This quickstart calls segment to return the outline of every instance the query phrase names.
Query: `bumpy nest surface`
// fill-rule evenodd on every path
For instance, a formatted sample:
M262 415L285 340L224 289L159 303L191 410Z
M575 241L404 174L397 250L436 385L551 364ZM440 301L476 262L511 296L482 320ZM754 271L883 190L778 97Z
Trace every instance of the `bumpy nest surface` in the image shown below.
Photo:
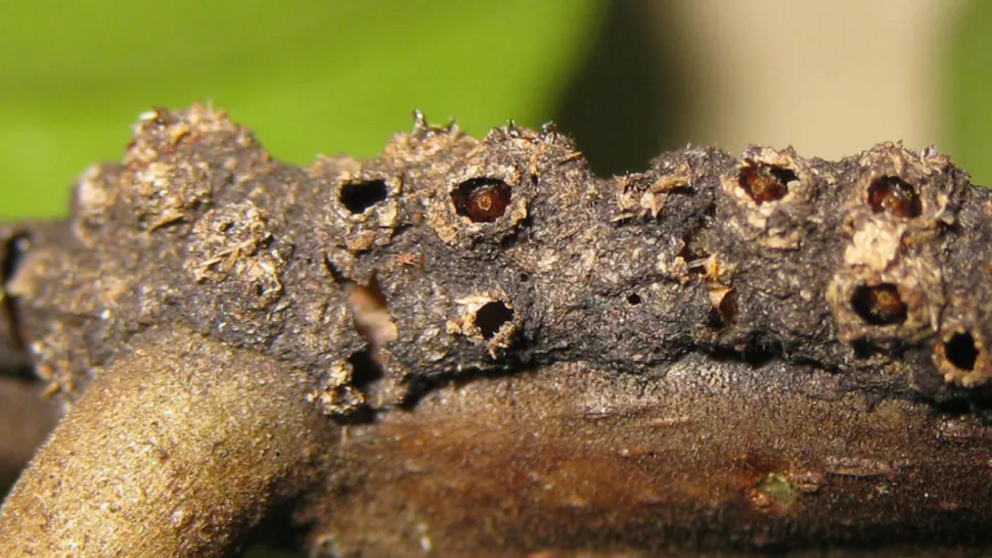
M310 374L296 413L312 404L345 425L340 441L319 446L335 464L323 484L289 507L316 554L512 556L541 551L716 549L905 541L944 556L956 544L989 545L989 398L992 382L990 282L992 196L942 155L886 143L838 163L799 157L792 151L752 147L738 159L708 147L662 154L645 172L604 179L592 176L580 152L550 126L538 133L508 125L478 140L418 118L412 133L398 135L371 161L325 156L306 169L273 161L248 132L211 109L195 106L186 112L153 111L141 119L122 163L96 166L85 173L76 188L70 222L0 227L0 363L22 362L18 349L28 347L36 370L65 401L71 401L97 376L137 353L149 357L148 338L177 324L218 340L217 351L243 347L269 355L290 382L293 368Z
M397 134L376 159L322 157L305 169L272 160L249 131L209 108L197 106L183 112L150 112L139 122L122 163L95 166L83 175L75 191L70 225L3 228L8 260L18 256L6 284L20 333L52 388L72 398L136 332L159 322L181 322L225 342L267 353L320 378L322 388L311 397L331 415L414 404L424 391L451 377L503 374L570 361L650 379L692 352L759 363L773 359L837 374L843 388L912 398L981 400L992 374L989 272L992 199L944 156L929 149L917 154L890 142L838 162L801 158L790 149L749 148L739 160L712 148L694 147L662 155L644 172L605 179L594 177L571 141L548 128L539 133L511 126L494 130L480 140L418 120L412 133Z

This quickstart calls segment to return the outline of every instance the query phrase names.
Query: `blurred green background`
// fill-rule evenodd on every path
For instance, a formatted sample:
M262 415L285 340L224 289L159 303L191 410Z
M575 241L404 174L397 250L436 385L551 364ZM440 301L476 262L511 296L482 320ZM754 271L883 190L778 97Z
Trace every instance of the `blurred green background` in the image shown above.
M511 118L529 127L554 118L565 132L576 136L597 172L603 174L642 169L653 154L691 142L714 143L734 152L750 142L796 146L802 154L838 158L886 139L902 139L914 149L935 143L971 171L977 183L992 183L992 160L983 153L992 142L992 2L956 0L792 1L514 0L467 2L463 0L240 1L140 3L122 0L0 2L0 219L64 215L71 183L90 162L119 159L137 115L153 106L182 107L207 98L250 127L278 158L305 164L319 153L373 156L395 131L409 129L414 107L441 123L455 115L462 127L477 136Z
M123 0L0 2L0 217L64 214L69 183L92 161L119 159L137 115L153 106L185 107L194 101L211 99L238 121L249 125L277 157L304 164L318 152L373 156L395 131L410 129L414 107L443 123L456 114L462 126L479 132L513 117L531 126L555 110L557 85L572 74L589 49L588 42L604 7L590 0L506 0L476 3L459 0L403 1L327 1L290 0L279 2L173 0L167 3Z

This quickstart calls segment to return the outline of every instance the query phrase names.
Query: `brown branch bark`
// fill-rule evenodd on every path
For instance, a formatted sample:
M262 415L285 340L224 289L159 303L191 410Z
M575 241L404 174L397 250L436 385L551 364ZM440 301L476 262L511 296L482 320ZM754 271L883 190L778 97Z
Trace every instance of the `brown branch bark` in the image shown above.
M40 385L0 376L0 487L7 486L15 480L17 475L31 457L35 450L54 427L60 414L54 402L42 400Z
M327 486L324 497L306 509L300 519L316 522L309 544L332 556L418 556L428 550L441 556L583 556L732 555L771 551L819 557L828 549L838 556L973 556L989 545L992 432L973 416L940 416L927 404L844 392L829 374L772 363L756 366L733 360L719 360L690 356L652 381L612 376L585 363L557 365L521 376L496 378L440 389L410 412L392 412L376 425L353 427L341 450L346 462Z

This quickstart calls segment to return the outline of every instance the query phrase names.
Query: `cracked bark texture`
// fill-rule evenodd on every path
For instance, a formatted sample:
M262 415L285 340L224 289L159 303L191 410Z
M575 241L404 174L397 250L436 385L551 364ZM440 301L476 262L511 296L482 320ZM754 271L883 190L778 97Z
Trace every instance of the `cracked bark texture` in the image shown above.
M315 385L301 401L349 428L340 445L326 449L341 459L324 488L302 497L295 520L310 527L305 544L329 556L488 553L652 552L692 549L717 553L778 546L847 548L901 540L943 553L988 545L992 472L989 429L992 196L940 153L887 143L838 162L802 157L790 150L753 147L737 158L705 146L663 154L644 172L609 178L592 176L576 146L549 126L538 133L508 125L478 140L418 118L413 132L396 135L377 158L322 157L305 169L274 161L247 130L207 107L178 112L158 110L143 116L121 164L97 165L80 177L69 223L4 227L6 297L18 337L51 391L70 404L148 329L176 323L235 349L255 352L309 376Z

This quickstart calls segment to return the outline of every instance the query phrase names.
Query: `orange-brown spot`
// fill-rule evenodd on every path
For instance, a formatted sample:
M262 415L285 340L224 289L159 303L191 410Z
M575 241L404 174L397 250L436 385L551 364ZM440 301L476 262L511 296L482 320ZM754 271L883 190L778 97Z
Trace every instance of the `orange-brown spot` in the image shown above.
M759 205L766 202L778 200L788 195L789 189L788 184L797 181L798 177L791 169L759 163L749 165L741 169L738 179L739 184L751 198L755 200Z
M913 186L897 177L889 176L884 176L873 181L868 188L868 202L875 213L886 212L898 217L909 218L919 216L923 210L917 193Z
M896 285L889 283L883 283L876 286L861 285L855 289L851 302L854 311L867 323L871 325L886 325L904 322L907 316L907 308L900 296Z
M468 217L472 222L493 222L503 216L511 198L511 188L501 180L483 177L468 180L459 185L451 196L457 214L464 217Z

